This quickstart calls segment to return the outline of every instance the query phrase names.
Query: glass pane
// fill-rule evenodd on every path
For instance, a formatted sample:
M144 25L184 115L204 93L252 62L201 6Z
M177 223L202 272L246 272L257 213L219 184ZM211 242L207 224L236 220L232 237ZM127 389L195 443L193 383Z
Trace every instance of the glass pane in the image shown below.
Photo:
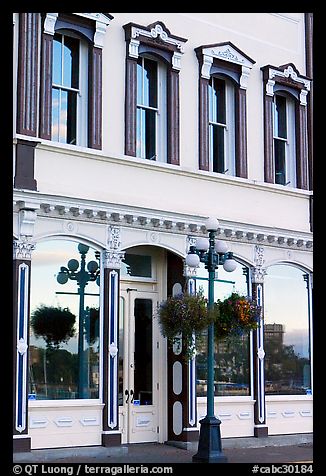
M285 150L286 144L283 140L275 139L274 140L274 144L275 166L275 183L285 185L286 181L286 163Z
M152 261L151 256L132 254L126 253L123 263L122 272L124 276L128 276L148 277L148 278L152 277Z
M67 112L68 104L68 92L66 91L60 90L60 99L59 120L59 141L65 143L67 143L67 116L68 110Z
M67 94L67 98L68 102L67 107L67 144L76 144L77 142L77 93L70 91Z
M137 108L137 126L136 130L137 140L137 157L145 158L152 160L156 160L156 112L151 110Z
M311 373L309 327L309 298L307 286L307 275L297 268L287 265L275 265L268 268L264 288L264 304L265 376L266 394L311 394L311 389L310 377Z
M145 123L145 112L142 108L137 108L136 130L136 153L137 157L144 158L145 154L144 152L145 148L145 132L143 124Z
M134 399L139 400L141 405L152 405L152 375L153 371L152 366L152 300L148 299L135 299L134 307L135 325L135 342L134 365Z
M143 99L143 58L139 57L137 63L137 104L142 105L144 104Z
M59 128L60 110L60 92L57 88L52 88L52 129L51 136L53 141L59 141L59 134L60 126Z
M156 62L146 58L144 58L144 94L143 101L144 101L143 105L157 108L157 64Z
M226 124L226 110L225 87L225 82L218 78L211 78L209 88L209 120L213 122L217 122L219 123Z
M63 85L69 87L79 89L79 40L68 36L64 36L63 61Z
M62 35L56 34L55 33L53 40L53 62L52 81L54 84L61 85L62 83Z
M275 96L274 107L274 136L286 139L287 138L286 117L286 98L283 96Z
M210 124L210 146L211 154L212 170L215 172L224 173L225 169L224 158L224 127L216 125Z
M118 404L123 406L123 399L124 395L123 393L124 383L123 378L124 346L124 325L125 303L125 299L122 297L120 297L119 320L119 348L118 359L119 357L118 364Z
M85 247L83 255L79 252L77 243L69 241L56 240L39 243L33 255L33 263L31 279L31 312L29 358L30 374L28 394L30 399L56 399L99 398L99 289L96 281L98 270L92 273L88 271L86 266L89 261L99 261L99 254L93 249ZM72 266L71 258L75 260L76 268ZM77 284L77 272L81 282Z
M146 110L145 113L145 159L156 160L156 112L151 110Z
M214 359L214 382L215 396L250 395L250 340L249 335L243 335L231 340L223 339L215 342ZM247 296L249 293L248 270L246 267L239 264L235 271L231 274L226 272L221 265L218 269L214 286L214 300L227 298L233 291ZM207 385L207 340L205 332L204 338L197 349L196 361L197 377L197 395L206 397ZM202 290L205 296L208 297L208 273L203 264L201 263L197 271L197 276L196 281L198 290Z

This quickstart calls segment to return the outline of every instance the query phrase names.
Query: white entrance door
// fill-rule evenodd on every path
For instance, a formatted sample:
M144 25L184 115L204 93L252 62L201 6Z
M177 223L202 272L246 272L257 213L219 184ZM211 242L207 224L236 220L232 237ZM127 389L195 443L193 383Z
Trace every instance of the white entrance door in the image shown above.
M120 427L122 431L122 443L153 442L158 441L159 434L158 429L158 392L159 388L158 381L158 354L157 350L158 344L158 332L157 319L153 318L158 299L158 292L139 291L122 285L120 307L121 311L120 315L119 370L119 381Z

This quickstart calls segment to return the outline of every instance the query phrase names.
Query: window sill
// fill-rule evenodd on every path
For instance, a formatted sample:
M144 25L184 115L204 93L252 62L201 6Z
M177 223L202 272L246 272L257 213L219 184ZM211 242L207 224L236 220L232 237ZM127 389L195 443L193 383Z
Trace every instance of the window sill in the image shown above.
M272 193L282 194L294 197L308 198L313 195L313 191L289 187L277 184L273 184L254 179L231 176L214 172L199 170L194 170L190 168L177 165L143 159L127 155L116 156L112 154L111 156L104 155L103 151L86 147L63 144L34 137L17 134L13 142L16 143L19 138L27 141L38 142L37 149L46 150L79 157L83 154L83 157L128 166L138 167L170 174L171 173L196 179L213 181L217 183L222 183L237 187L253 188L256 190L268 191Z
M275 402L280 401L278 402L287 401L285 402L292 401L300 401L304 400L305 401L313 401L313 395L265 395L265 398L266 402Z
M83 407L87 406L87 407L91 406L96 407L102 407L105 405L98 399L70 399L72 400L65 399L61 400L28 400L28 406L35 408L49 408L65 406L76 407Z

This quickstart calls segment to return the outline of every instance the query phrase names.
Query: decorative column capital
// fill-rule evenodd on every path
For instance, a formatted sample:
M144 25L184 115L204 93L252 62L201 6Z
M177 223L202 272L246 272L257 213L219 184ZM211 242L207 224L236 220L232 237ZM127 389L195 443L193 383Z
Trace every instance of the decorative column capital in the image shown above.
M263 284L264 280L264 276L265 276L267 272L265 267L263 266L265 261L264 256L264 247L262 246L256 245L254 249L254 265L251 270L252 271L251 276L252 282L255 283L260 284L258 283Z
M121 263L124 257L125 253L121 249L121 231L119 226L110 225L108 229L108 248L103 251L103 264L104 268L117 269L121 269Z
M23 240L13 240L13 258L17 260L17 259L26 260L31 260L31 256L32 252L35 248L35 244L30 242L31 241Z

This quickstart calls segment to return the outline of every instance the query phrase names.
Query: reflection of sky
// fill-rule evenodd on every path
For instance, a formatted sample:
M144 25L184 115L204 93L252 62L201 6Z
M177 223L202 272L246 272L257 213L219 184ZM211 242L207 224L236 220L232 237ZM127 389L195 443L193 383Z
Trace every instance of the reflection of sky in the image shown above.
M222 281L216 281L214 284L214 295L215 301L218 299L223 299L229 296L233 292L238 292L239 294L246 295L248 294L247 289L246 278L243 272L243 266L239 262L236 270L230 273L225 271L223 266L219 266L218 270L216 272L216 278ZM204 296L208 297L208 281L197 279L197 289L202 287L204 292ZM197 277L208 278L208 272L205 268L204 264L200 262L200 266L197 270ZM229 282L222 282L227 281Z
M306 283L303 278L303 272L294 266L282 265L275 265L268 268L265 278L264 295L264 310L265 322L270 324L275 323L284 325L284 345L293 345L296 353L303 357L308 357L309 349L309 336L308 331L309 327L308 310L308 297Z
M58 283L56 278L61 266L67 267L67 262L72 258L77 259L80 263L80 255L77 242L58 240L52 240L50 241L38 243L33 254L33 261L31 277L31 313L37 307L42 304L49 306L61 307L63 308L68 307L71 312L76 315L76 322L75 327L78 331L79 295L56 294L56 292L68 292L77 293L77 285L76 281L68 280L67 284L61 285ZM61 344L60 348L68 350L75 353L77 352L77 336L69 340L68 344ZM99 307L99 296L86 296L85 297L85 306L94 307ZM99 288L95 282L89 282L86 287L86 293L99 293ZM40 347L45 347L44 339L31 336L31 345L36 345ZM86 265L90 260L95 260L94 251L90 248L86 256Z

